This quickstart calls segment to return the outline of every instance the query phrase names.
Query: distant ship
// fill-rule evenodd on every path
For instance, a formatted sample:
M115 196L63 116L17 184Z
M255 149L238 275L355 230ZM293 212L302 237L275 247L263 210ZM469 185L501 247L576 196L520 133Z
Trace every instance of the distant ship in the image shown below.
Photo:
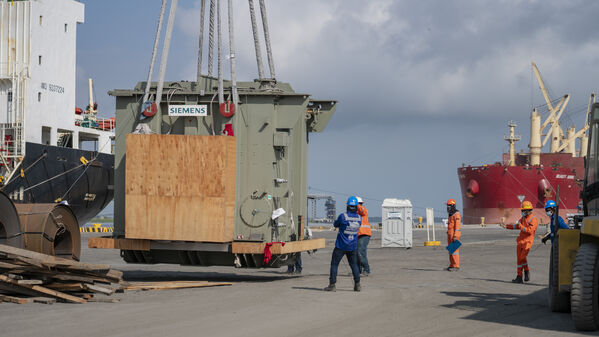
M531 116L531 137L529 145L530 153L516 153L514 144L522 138L515 135L515 122L509 122L510 134L504 137L510 147L508 153L504 153L501 162L476 166L464 166L457 169L462 194L463 212L463 220L464 224L495 223L515 223L520 217L520 205L523 200L530 200L534 206L534 214L542 220L548 221L543 207L547 200L555 200L558 187L560 214L577 213L584 174L584 157L587 151L588 141L587 130L590 107L595 100L595 94L591 94L585 126L577 131L573 125L564 132L560 124L560 119L570 99L569 93L555 100L550 98L537 67L533 61L532 66L546 102L544 106L548 111L547 119L542 123L541 116L537 108L533 109ZM543 154L542 149L549 142L550 151ZM580 144L577 151L576 143L579 139ZM542 134L546 128L548 133Z
M75 107L76 57L76 26L84 21L84 4L73 0L59 0L47 1L31 0L26 1L0 1L0 190L7 194L16 203L62 203L70 205L81 226L100 212L113 198L113 178L114 158L112 151L115 123L114 119L98 119L97 106L93 99L93 85L90 79L89 106L83 110Z

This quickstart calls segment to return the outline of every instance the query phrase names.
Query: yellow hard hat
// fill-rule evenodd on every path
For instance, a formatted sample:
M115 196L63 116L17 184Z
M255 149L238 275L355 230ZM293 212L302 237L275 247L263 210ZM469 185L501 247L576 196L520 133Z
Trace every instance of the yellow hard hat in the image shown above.
M521 206L521 210L533 210L533 206L531 202L529 201L523 201Z

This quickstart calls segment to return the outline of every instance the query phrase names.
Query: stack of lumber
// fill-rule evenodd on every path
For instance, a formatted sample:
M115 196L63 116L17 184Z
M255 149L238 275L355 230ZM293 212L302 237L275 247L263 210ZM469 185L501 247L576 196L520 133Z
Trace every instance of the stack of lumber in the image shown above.
M57 301L75 303L84 303L93 301L112 302L117 300L111 299L94 299L95 294L111 295L116 291L122 279L122 272L110 269L109 265L95 264L89 264L38 253L0 244L0 302L25 303L35 302L52 304Z
M84 263L43 254L0 244L0 302L8 302L20 304L33 302L51 304L57 301L73 303L100 302L119 302L112 298L95 298L95 294L111 295L116 292L147 290L162 290L222 286L233 285L229 282L183 281L149 282L123 282L121 271L111 270L109 265Z

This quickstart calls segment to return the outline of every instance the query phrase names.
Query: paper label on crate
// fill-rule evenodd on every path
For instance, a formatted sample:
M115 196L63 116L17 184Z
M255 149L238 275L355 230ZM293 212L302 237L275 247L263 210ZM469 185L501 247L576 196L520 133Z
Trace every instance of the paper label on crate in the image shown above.
M207 116L207 105L168 105L168 115L175 117L188 117Z
M286 213L286 212L283 208L279 208L275 210L274 210L272 214L272 220L274 220L282 215Z

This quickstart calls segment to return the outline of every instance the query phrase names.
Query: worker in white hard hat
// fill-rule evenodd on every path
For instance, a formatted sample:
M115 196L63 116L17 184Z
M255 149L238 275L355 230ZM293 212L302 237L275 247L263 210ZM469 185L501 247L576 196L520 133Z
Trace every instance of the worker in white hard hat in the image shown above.
M361 275L366 276L370 275L370 268L369 263L367 257L367 249L370 239L372 235L371 226L369 222L368 215L368 210L363 206L364 202L362 198L357 197L358 201L358 206L357 213L361 216L362 220L360 228L358 234L358 244L357 248L358 254L358 264Z

